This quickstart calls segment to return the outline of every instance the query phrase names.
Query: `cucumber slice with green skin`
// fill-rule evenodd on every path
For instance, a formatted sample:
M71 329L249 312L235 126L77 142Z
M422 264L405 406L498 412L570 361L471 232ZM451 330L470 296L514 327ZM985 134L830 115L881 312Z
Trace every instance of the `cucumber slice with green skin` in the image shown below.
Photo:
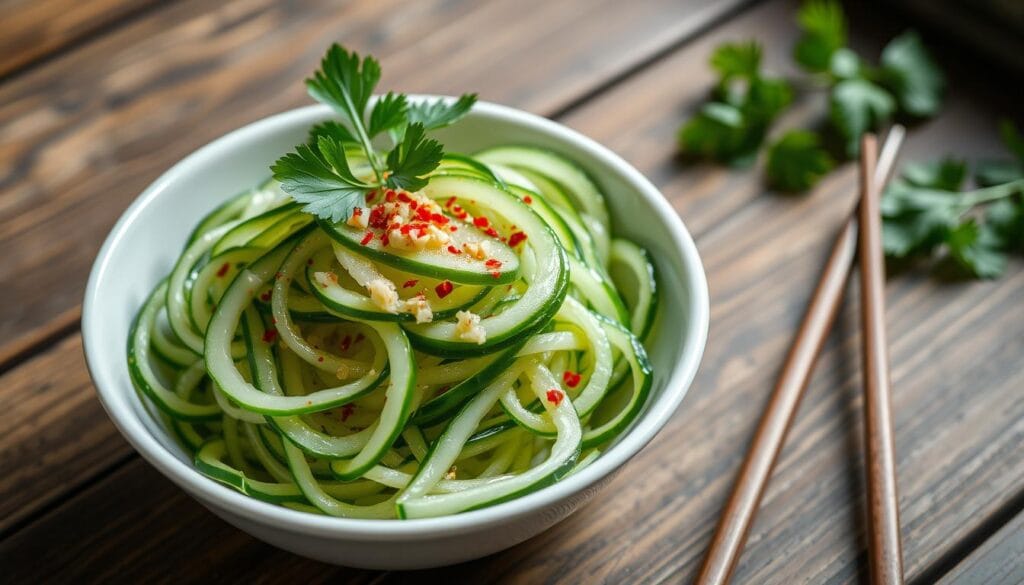
M240 270L263 254L265 250L254 247L242 247L230 249L210 259L201 267L197 265L193 270L197 275L186 292L190 320L194 328L201 335L205 335L207 325L212 314L210 301L216 302L220 296L210 299L205 295L193 295L191 291L212 291L216 294L222 292ZM219 286L214 286L214 282L223 283Z
M503 183L491 170L488 166L471 157L456 153L445 153L440 163L434 173L467 172L472 176L493 182Z
M529 205L553 230L562 245L570 255L582 259L577 240L571 229L559 213L547 203L545 199L537 193L519 186L511 185L506 189Z
M598 314L594 314L597 319L601 321L610 342L614 346L620 351L632 374L632 392L626 405L618 411L614 417L594 428L589 429L584 433L582 443L583 450L598 446L615 438L633 422L645 405L652 383L652 370L645 350L640 340L627 329L617 323Z
M482 364L477 372L454 386L444 393L423 404L418 410L412 420L414 424L423 427L433 426L442 422L458 410L477 393L490 384L514 362L521 346L517 345L502 352L479 358Z
M388 321L392 322L416 320L415 314L407 312L390 313L382 309L366 293L344 286L339 282L315 276L325 268L314 264L305 268L306 278L316 299L329 309L344 317L363 320ZM416 291L423 295L431 307L434 321L452 317L459 311L471 306L486 296L491 289L487 287L468 285L455 286L444 298L439 297L436 290L442 281L422 277L409 279L410 274L381 270L373 266L369 268L395 284L400 299L405 300L412 297L411 291ZM346 248L338 245L334 251L338 258L357 263L365 261ZM324 244L329 243L324 235ZM406 288L408 283L415 283Z
M405 345L396 342L386 343L389 354L377 356L378 363L367 374L353 382L338 387L321 390L303 396L274 396L265 393L244 379L235 366L230 353L230 341L239 325L244 309L250 305L255 294L272 277L288 255L307 234L299 232L263 256L241 272L228 288L211 319L206 336L205 357L209 374L225 394L246 410L276 416L300 414L325 410L344 404L376 385L387 363L393 367L396 363L411 364L412 354Z
M610 217L603 196L592 179L575 163L556 153L538 148L525 146L504 146L488 149L476 155L479 160L485 163L495 163L507 165L517 169L528 169L544 175L565 186L576 204L572 207L581 209L598 220L606 229L610 227Z
M629 325L630 321L629 313L624 303L614 287L595 270L578 260L570 257L570 282L583 297L591 307L600 313L624 325Z
M381 239L382 230L358 229L343 223L334 224L324 220L318 220L322 229L335 241L368 260L408 273L459 283L485 286L511 283L519 278L519 259L514 251L498 239L488 236L473 225L448 216L451 226L457 227L457 231L447 233L452 240L442 248L417 251L406 251L383 246ZM487 242L489 258L477 259L466 253L452 253L449 248L462 252L464 244L482 242ZM487 261L492 259L500 262L500 270L487 265ZM364 244L364 239L368 233L373 233L373 238ZM436 175L429 179L431 183L444 175ZM445 200L453 194L449 194L440 199ZM429 183L424 192L431 188Z
M617 289L629 292L634 285L636 292L629 304L631 309L630 328L641 340L645 340L653 327L658 301L657 277L654 265L646 251L632 242L622 239L612 240L609 274Z
M202 219L196 227L192 231L186 242L186 248L199 237L204 234L219 226L239 218L250 202L253 192L252 190L248 190L231 198L227 201L216 208Z
M490 353L513 345L533 335L546 325L561 305L568 288L567 256L552 230L530 207L497 185L469 178L439 175L432 178L422 193L436 200L454 196L458 199L475 201L477 206L489 208L522 231L527 237L525 244L531 248L534 260L528 275L523 271L529 286L520 299L499 314L482 318L480 324L486 333L486 340L481 344L459 338L454 323L446 322L404 325L412 343L423 351L447 357L466 357Z
M298 203L290 203L277 207L236 224L221 237L211 248L211 255L216 255L231 248L244 246L283 220L302 213Z
M247 309L242 320L243 335L248 349L248 360L254 386L272 396L286 396L278 381L279 372L283 374L286 384L292 391L289 395L300 395L301 383L296 383L296 367L286 367L286 359L297 360L291 353L278 364L269 345L260 342L266 330L262 322L252 309ZM376 426L342 437L333 436L317 431L304 422L299 416L273 417L265 416L266 422L283 437L313 456L331 458L353 457L364 448L375 431ZM346 405L376 389L375 385L366 388L362 393L349 395Z
M489 411L505 388L506 375L518 376L520 368L513 368L470 402L449 425L432 447L427 459L422 463L416 475L399 497L396 505L401 518L418 518L439 516L477 509L497 504L537 490L553 483L574 467L580 451L582 432L576 411L568 399L556 406L544 400L546 389L531 384L551 415L558 433L549 455L543 462L522 473L488 485L448 494L428 495L432 486L436 484L450 467L482 418ZM538 364L525 357L524 368L530 373Z
M153 291L136 318L129 333L127 353L129 374L135 388L150 399L163 412L177 420L194 422L220 419L221 409L215 404L200 405L184 400L171 390L166 388L152 369L149 352L151 338L157 312L163 307L167 288L167 281L163 280Z

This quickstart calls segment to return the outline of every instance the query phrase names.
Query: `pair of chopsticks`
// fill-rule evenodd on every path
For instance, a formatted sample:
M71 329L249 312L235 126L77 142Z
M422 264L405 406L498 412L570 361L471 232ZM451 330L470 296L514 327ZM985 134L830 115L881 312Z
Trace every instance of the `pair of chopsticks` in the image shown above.
M862 141L860 164L860 204L850 215L840 232L792 346L718 526L697 581L701 585L728 583L740 555L773 468L821 348L838 312L855 254L859 251L863 350L865 423L868 490L870 579L877 584L895 584L903 581L894 452L890 405L887 347L884 324L884 270L881 239L880 194L891 173L905 134L904 127L892 126L879 156L875 135L865 135Z

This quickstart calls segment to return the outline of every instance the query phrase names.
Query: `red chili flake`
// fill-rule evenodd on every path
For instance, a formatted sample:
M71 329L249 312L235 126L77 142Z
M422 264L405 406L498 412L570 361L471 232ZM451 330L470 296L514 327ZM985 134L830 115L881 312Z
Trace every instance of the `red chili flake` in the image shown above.
M262 336L262 341L266 343L271 343L276 338L277 332L275 329L267 329Z
M230 267L229 263L224 263L218 270L216 274L217 277L222 277L226 275Z
M354 414L356 408L355 404L350 403L342 406L341 411L341 419L344 423L350 417Z
M399 228L400 233L404 235L408 235L412 230L414 225L410 224L405 224Z
M447 252L454 254L461 254L461 251L453 245L449 245L447 248Z
M433 213L430 217L431 221L438 224L443 225L448 223L449 221L447 217L441 214Z
M410 279L412 280L408 280L403 284L403 288L410 288L414 287L418 283L418 279Z
M488 227L485 231L485 235L486 234L497 239L499 236L498 232L492 227Z
M385 200L388 202L394 202L396 198L396 194L394 190L388 189L385 193Z
M341 351L346 351L350 348L352 341L351 336L347 335L340 341L340 347Z
M318 356L318 362L322 362L324 361L324 357L322 356Z
M314 263L312 258L311 258L307 260L307 265L312 266L313 264Z
M475 226L482 228L489 226L489 220L483 216L478 217L474 218L473 222Z
M405 203L411 203L412 199L408 196L408 194L404 192L400 192L397 196L398 200Z
M437 395L438 396L442 395L452 388L451 387L450 385L445 385L438 389L436 396Z
M369 222L370 226L378 229L382 229L387 225L387 220L382 206L377 206L372 209L370 213Z
M265 292L260 295L260 299L265 302L269 302L271 299L271 294L269 291Z
M366 199L367 203L368 203L374 200L377 194L376 190L372 190L368 192Z
M444 206L450 208L456 201L456 197L452 196L445 202Z
M565 371L563 374L563 382L570 388L574 388L578 386L580 382L581 378L580 374L569 371Z
M446 280L436 285L434 290L439 298L443 298L452 292L453 286L451 282Z
M431 213L429 209L425 207L422 207L416 210L416 215L417 219L428 223L431 219Z
M389 244L390 237L388 232L386 232L381 235L381 242L383 246L388 246Z
M532 204L532 197L531 197L528 195L524 197L523 200L526 204Z
M495 279L499 279L501 277L502 273L499 271L493 271L489 274Z
M365 245L369 244L372 240L374 236L375 235L371 232L367 232L361 240L360 244L365 246Z
M449 228L450 232L455 232L458 230L457 226L453 225L452 224Z
M358 217L362 216L362 208L360 207L354 207L352 213L352 217Z
M546 400L556 406L558 406L564 398L564 394L562 391L555 389L551 389L546 392Z
M527 235L522 232L518 232L511 234L508 241L508 245L511 247L515 247L519 244L527 239Z
M496 259L492 258L490 259L489 259L485 262L485 266L490 267L499 268L502 266L502 262Z

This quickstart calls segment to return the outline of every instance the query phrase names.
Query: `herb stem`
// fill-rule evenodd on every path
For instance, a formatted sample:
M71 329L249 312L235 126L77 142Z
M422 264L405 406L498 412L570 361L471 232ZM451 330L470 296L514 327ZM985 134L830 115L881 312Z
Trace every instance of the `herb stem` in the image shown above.
M988 187L965 192L960 205L966 208L965 211L977 205L994 201L1010 196L1024 189L1024 179L1020 179L1006 183L995 185Z

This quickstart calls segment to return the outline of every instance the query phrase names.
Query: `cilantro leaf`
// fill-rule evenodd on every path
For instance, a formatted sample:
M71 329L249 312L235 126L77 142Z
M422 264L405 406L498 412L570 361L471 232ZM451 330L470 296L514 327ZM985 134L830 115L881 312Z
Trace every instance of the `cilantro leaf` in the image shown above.
M711 67L717 71L724 82L735 77L751 79L757 76L760 67L762 52L760 44L754 41L739 43L728 43L718 46L712 55L710 61Z
M371 112L369 121L368 136L372 138L385 131L392 130L407 122L408 105L406 95L389 92L384 96L378 99Z
M884 122L895 112L895 101L887 91L866 79L856 78L841 81L833 87L830 98L830 116L834 125L845 141L847 153L852 157L859 153L861 135Z
M409 108L408 117L410 124L420 123L427 130L437 129L448 126L462 118L470 110L477 100L477 94L463 94L455 102L449 103L442 99L432 101L423 101L411 104Z
M883 50L881 57L881 79L897 98L901 110L913 116L924 117L934 116L941 107L943 90L945 83L944 75L929 55L917 33L908 31L890 41Z
M999 131L1004 144L1017 158L1020 162L1024 163L1024 138L1017 129L1015 124L1011 121L1005 119L1000 122Z
M310 129L308 143L312 146L316 146L320 136L327 136L332 138L337 142L344 142L358 144L358 140L346 126L335 120L328 120L315 125Z
M402 142L395 146L387 158L387 163L391 173L387 178L387 184L392 188L414 191L420 189L426 185L427 179L423 178L438 166L443 155L443 150L441 144L435 140L425 137L425 126L418 121L409 125L405 132Z
M886 254L895 257L904 257L914 254L929 254L945 239L947 234L958 222L961 212L959 205L960 197L958 193L916 186L903 179L899 179L892 182L885 192L881 204L883 219L883 247Z
M772 187L786 191L802 191L808 189L833 168L835 162L820 145L819 136L810 131L794 130L786 133L769 148L766 170L769 183Z
M965 161L948 158L926 163L912 163L905 166L902 171L902 178L913 186L949 191L959 191L967 174L967 165Z
M760 140L751 146L751 136L743 112L735 106L719 102L709 102L703 106L700 112L684 124L679 131L678 138L681 149L687 154L707 157L722 161L733 161L757 148Z
M767 78L758 77L753 80L750 85L747 98L743 106L747 118L767 127L770 123L775 118L793 102L793 90L790 84L783 79Z
M950 255L962 268L975 276L986 279L995 278L1003 274L1007 265L1007 258L999 249L1000 240L991 227L984 224L979 225L973 218L969 218L947 233L946 242Z
M984 187L1011 182L1024 178L1024 164L1016 161L1008 160L987 160L976 163L974 177L979 186Z
M351 215L352 209L364 202L364 195L372 186L359 180L352 174L345 156L344 145L330 136L320 135L315 148L305 144L297 146L295 151L278 159L271 168L274 178L280 183L283 190L291 195L297 202L305 204L303 210L316 216L336 223Z
M839 4L833 0L810 0L802 5L796 17L803 33L794 47L794 59L808 71L818 73L828 70L834 52L844 46L847 40L847 30L845 17Z
M994 232L1001 240L1003 249L1024 252L1024 200L1018 197L1016 201L1010 198L1002 199L993 203L986 209L985 224L991 226Z

